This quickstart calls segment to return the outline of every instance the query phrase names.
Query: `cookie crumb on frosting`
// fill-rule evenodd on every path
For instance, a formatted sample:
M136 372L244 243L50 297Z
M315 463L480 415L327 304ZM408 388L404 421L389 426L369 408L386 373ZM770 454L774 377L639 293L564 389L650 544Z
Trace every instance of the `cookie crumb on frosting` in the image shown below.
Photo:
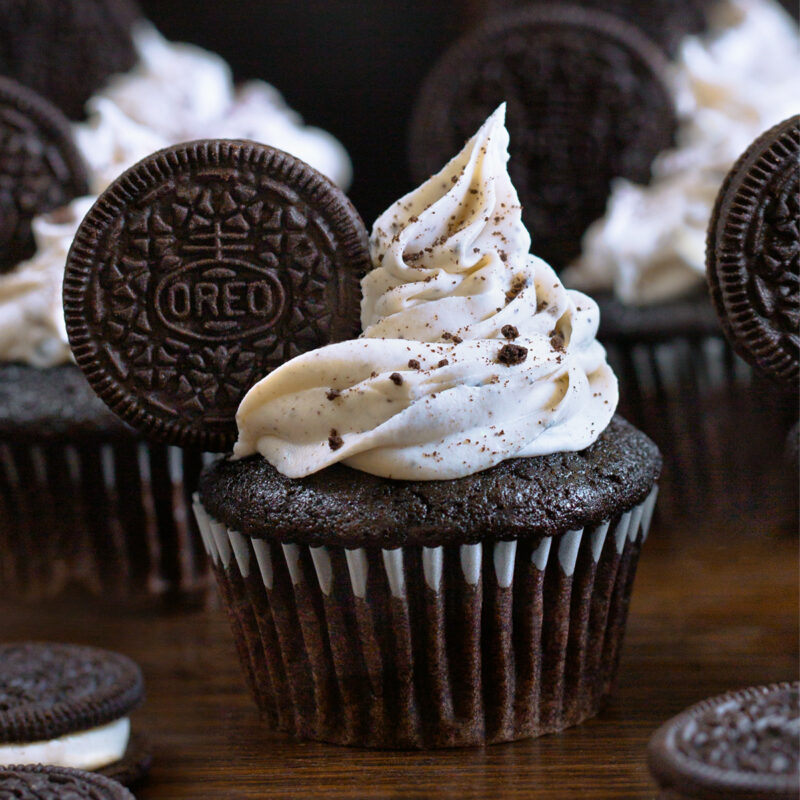
M497 361L508 366L516 365L525 361L528 353L528 349L520 345L506 344L499 349L497 357Z

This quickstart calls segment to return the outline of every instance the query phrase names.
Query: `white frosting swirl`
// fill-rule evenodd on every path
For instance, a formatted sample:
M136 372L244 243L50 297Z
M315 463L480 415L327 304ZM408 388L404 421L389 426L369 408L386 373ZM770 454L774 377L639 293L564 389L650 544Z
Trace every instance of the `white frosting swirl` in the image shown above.
M521 207L507 171L508 139L502 105L463 149L440 173L390 207L375 223L370 243L374 269L363 279L362 337L309 352L286 363L255 385L242 401L237 416L239 436L234 455L241 457L258 451L288 477L302 477L339 461L366 472L398 479L450 479L477 472L509 458L583 449L593 442L609 422L617 404L617 382L595 337L600 315L592 299L564 288L552 268L529 252L530 237L521 220ZM525 356L521 363L503 363L502 351L512 336L510 358Z
M759 134L800 110L800 39L795 22L774 0L722 0L715 8L707 36L685 38L673 69L673 86L680 118L676 147L661 154L654 163L652 183L644 187L621 179L615 182L604 217L593 224L584 236L582 256L563 276L566 284L587 290L612 289L623 302L645 304L674 298L698 286L704 278L706 231L717 192L732 164Z
M350 159L340 142L321 129L304 126L300 116L287 107L277 89L257 80L235 89L229 67L222 58L192 45L168 43L151 25L143 24L133 32L139 60L132 72L112 77L107 86L88 101L88 121L72 125L76 143L88 166L92 196L76 200L67 208L33 221L37 250L33 258L0 277L0 362L18 361L46 368L72 359L64 326L61 294L64 265L77 228L98 194L129 167L155 151L178 142L204 138L250 138L289 151L346 188L351 178Z

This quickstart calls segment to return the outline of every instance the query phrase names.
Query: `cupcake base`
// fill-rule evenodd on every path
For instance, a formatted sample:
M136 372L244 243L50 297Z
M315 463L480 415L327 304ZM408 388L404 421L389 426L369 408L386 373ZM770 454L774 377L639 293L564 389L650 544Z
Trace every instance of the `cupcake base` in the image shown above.
M630 596L640 549L648 530L657 493L655 486L643 502L593 527L530 540L487 540L481 543L432 547L410 546L394 548L291 545L245 536L213 519L195 498L195 514L228 612L245 674L260 711L272 726L300 738L375 748L436 748L502 742L559 731L595 715L612 688L617 669Z
M196 605L204 601L211 579L191 509L191 497L205 460L201 452L145 443L129 428L118 421L93 394L79 370L73 364L42 370L14 364L0 366L0 598L31 603L70 595L85 601L86 595L125 605Z

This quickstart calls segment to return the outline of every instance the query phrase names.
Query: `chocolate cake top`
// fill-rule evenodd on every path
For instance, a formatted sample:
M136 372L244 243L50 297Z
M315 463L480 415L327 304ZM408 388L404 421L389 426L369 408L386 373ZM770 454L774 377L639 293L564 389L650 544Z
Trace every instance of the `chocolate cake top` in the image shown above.
M200 476L200 500L209 514L229 527L251 537L319 545L396 547L417 544L433 546L451 543L472 543L487 539L538 538L588 526L613 518L644 500L660 473L661 457L651 439L618 416L587 450L505 461L492 468L460 479L440 481L400 481L378 477L337 464L302 479L288 479L259 455L233 462L225 458L214 463Z

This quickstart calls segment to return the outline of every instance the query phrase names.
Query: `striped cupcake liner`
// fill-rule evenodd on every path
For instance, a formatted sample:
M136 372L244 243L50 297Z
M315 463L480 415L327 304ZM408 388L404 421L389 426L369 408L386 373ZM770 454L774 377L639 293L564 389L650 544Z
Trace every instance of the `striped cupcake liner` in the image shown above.
M659 512L674 517L706 513L708 496L725 496L727 509L751 510L758 497L790 497L793 491L775 454L783 451L786 434L797 414L795 404L784 399L776 388L755 374L721 337L701 337L677 337L662 341L614 341L605 343L610 363L620 381L620 413L654 440L663 454L664 464ZM795 507L787 501L787 511Z
M493 541L459 546L344 549L277 543L245 536L212 519L195 496L194 510L230 621L247 682L262 714L271 725L296 737L358 746L392 748L449 747L508 741L561 730L596 714L614 683L638 555L650 525L657 492L656 486L641 504L597 526L535 541Z
M58 441L30 444L0 440L0 598L28 601L44 600L74 590L116 601L201 601L211 581L208 566L191 508L191 494L203 465L201 453L139 442L129 437L73 443Z

